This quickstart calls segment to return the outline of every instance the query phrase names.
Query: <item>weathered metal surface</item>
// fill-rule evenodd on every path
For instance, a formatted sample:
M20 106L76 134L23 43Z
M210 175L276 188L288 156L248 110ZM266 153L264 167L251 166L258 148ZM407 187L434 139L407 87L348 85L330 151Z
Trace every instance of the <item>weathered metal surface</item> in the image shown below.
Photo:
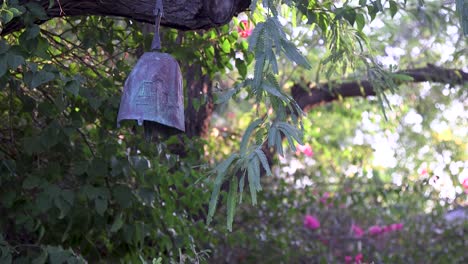
M137 120L138 124L142 125L144 121L149 121L156 122L185 132L184 117L184 107L182 77L178 63L171 55L165 53L155 52L146 52L138 61L135 67L130 74L125 83L124 90L117 119L118 125L123 120Z

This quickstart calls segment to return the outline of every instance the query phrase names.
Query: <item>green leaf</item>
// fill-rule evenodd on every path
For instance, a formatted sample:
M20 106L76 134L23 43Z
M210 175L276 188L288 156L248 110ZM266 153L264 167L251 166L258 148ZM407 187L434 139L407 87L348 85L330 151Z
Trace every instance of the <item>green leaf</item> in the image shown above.
M260 160L262 165L265 170L267 175L269 176L272 175L268 161L266 156L263 151L259 148L255 150L255 152Z
M254 72L253 88L255 89L259 87L263 79L263 71L265 64L266 57L264 53L257 53L256 58Z
M116 231L120 230L123 225L124 222L122 218L122 214L119 214L115 219L111 227L110 232L113 233L118 232Z
M280 91L273 86L266 82L262 84L262 88L269 94L277 97L286 102L288 102L289 101L287 97Z
M24 13L23 12L23 11L20 10L16 8L9 8L9 12L10 10L13 14L15 18L16 17Z
M233 177L230 183L230 187L227 199L227 229L232 232L232 225L234 217L234 213L236 208L237 197L238 181L237 177Z
M230 156L216 167L215 170L219 174L224 174L227 170L228 168L234 160L238 158L240 156L237 154L233 154ZM218 181L219 180L215 181L218 182ZM221 182L220 180L219 182Z
M156 195L155 191L150 188L139 188L138 191L138 195L141 200L145 206L155 207L154 206L154 201L156 197Z
M3 247L0 244L0 263L9 264L13 263L13 260L12 255L10 250L7 246Z
M350 8L344 11L343 16L349 23L352 27L353 26L356 20L357 15L355 10Z
M72 206L73 202L73 193L70 191L67 192L71 192L65 196L63 194L60 196L56 196L54 199L54 203L55 205L60 211L59 219L63 219L68 213Z
M402 74L391 74L392 77L398 80L403 81L413 81L414 79L413 77L408 75Z
M262 43L264 37L264 33L265 23L263 22L257 24L252 32L251 37L250 35L248 44L249 48L249 52L250 51L258 50L259 46L258 48L257 44ZM261 51L264 51L262 48Z
M381 0L376 0L374 3L379 11L382 12L384 11L383 6Z
M64 88L65 90L66 91L70 93L75 96L77 96L79 95L80 83L78 81L74 80L68 82L67 83Z
M363 14L359 13L356 16L356 21L357 29L361 32L365 25L365 16Z
M277 57L273 51L274 50L270 50L267 54L268 54L266 58L269 62L272 70L274 74L278 74L279 70L278 68Z
M260 163L258 157L254 155L253 154L249 165L251 165L253 169L254 175L254 179L255 187L257 191L261 191L262 189L260 182L260 176L261 178L260 169Z
M219 95L217 95L215 102L217 104L222 104L226 102L231 99L233 95L237 93L241 87L242 86L238 84L233 87L233 88L226 91L227 92L222 93Z
M257 4L258 0L252 0L249 8L251 11L252 12L254 12L257 6Z
M390 0L389 2L390 8L390 12L392 19L398 11L398 7L397 4L394 0Z
M71 255L70 252L65 250L60 247L47 246L47 250L49 257L50 264L62 264L66 262Z
M39 86L49 82L55 79L55 75L53 73L44 71L37 71L39 72L32 73L32 77L29 85L31 89Z
M31 175L24 180L22 185L24 189L29 190L33 189L37 187L40 187L42 182L41 183L41 179L35 176Z
M48 17L44 9L39 3L33 2L29 2L25 5L30 12L33 18L36 18L42 20L47 20Z
M250 193L251 195L252 204L255 205L257 204L257 189L255 175L254 169L252 163L249 163L247 169L248 180Z
M1 77L7 72L8 68L7 57L8 59L8 54L0 54L0 77Z
M284 136L292 136L299 144L303 145L302 139L302 135L300 131L295 127L285 122L277 122L277 125L280 130L286 135ZM294 146L293 151L296 151Z
M108 204L107 199L104 198L99 196L94 200L95 202L95 207L96 211L99 215L103 216L106 210L107 210Z
M221 49L224 51L222 52L229 53L230 53L231 49L231 45L228 39L226 38L223 42L221 46Z
M285 54L288 58L289 59L299 65L307 69L311 69L311 66L305 57L301 55L297 48L294 44L286 40L282 39L281 41L282 49Z
M10 48L10 47L6 41L2 39L0 39L0 54L3 54L7 52Z
M245 182L245 172L244 172L239 182L239 204L242 203L243 194Z
M240 59L236 59L235 62L236 67L241 77L245 79L247 74L247 67L246 62Z
M465 36L468 36L468 4L466 0L456 0L456 10L460 20L461 26L463 30Z
M39 35L40 31L40 29L38 25L34 24L33 25L27 28L23 34L25 34L25 38L26 40L30 40L35 38Z
M38 257L36 257L36 258L32 260L32 264L43 264L47 263L47 261L48 255L46 250L42 250Z
M18 67L19 66L25 63L25 61L23 57L22 56L11 53L9 53L7 58L10 69L16 70Z
M275 124L272 124L268 132L268 147L273 147L275 145L276 135L278 132L278 130Z
M40 144L40 139L37 137L24 137L23 140L23 144L25 151L26 154L31 155L35 153L39 153L43 151L45 149L41 143Z
M258 119L250 123L243 136L241 141L240 148L240 153L242 156L245 155L245 154L247 150L247 144L251 136L251 135L255 128L257 128L263 121L262 119Z
M276 142L275 143L277 151L280 154L278 155L284 156L283 148L282 144L282 140L281 136L279 132L277 132L276 135L276 140L275 138Z
M230 156L216 167L215 171L217 171L217 176L215 180L214 185L211 196L209 206L209 210L207 220L207 224L209 225L211 221L215 211L217 205L217 201L219 196L220 189L224 179L225 173L234 160L238 158L238 154L233 154Z
M112 189L113 196L117 203L125 209L130 207L132 204L134 200L134 196L129 187L124 185L118 185L113 188Z
M375 18L378 11L377 7L376 7L373 5L369 5L367 6L369 17L370 15L371 19L370 21L373 21Z
M2 9L0 15L1 21L4 25L5 24L9 23L14 17L14 13L12 11L4 9L3 11Z

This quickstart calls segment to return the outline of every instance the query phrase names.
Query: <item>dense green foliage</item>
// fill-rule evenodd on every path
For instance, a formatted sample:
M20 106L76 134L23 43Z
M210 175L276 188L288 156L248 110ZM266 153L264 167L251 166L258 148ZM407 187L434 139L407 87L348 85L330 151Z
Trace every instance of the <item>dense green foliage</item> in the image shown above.
M397 67L408 68L433 63L443 66L466 67L466 40L460 37L462 30L453 10L438 3L415 1L254 1L248 16L253 30L248 40L242 39L238 31L245 30L236 18L230 25L201 32L179 32L167 29L163 31L163 49L188 65L200 63L204 72L218 81L213 133L205 139L174 136L162 142L146 142L141 128L131 123L117 129L116 120L123 83L142 51L149 49L152 36L143 34L140 24L121 18L93 17L58 18L39 26L33 21L46 19L44 9L33 2L23 5L14 1L3 1L0 18L2 27L13 19L19 19L26 27L0 39L0 259L0 263L196 263L200 262L311 263L344 262L344 257L363 253L365 261L380 263L462 263L466 258L466 225L449 226L440 215L466 201L458 176L468 170L466 134L458 132L466 126L466 87L404 85L399 90L396 83L412 79L391 73L397 66L384 65L378 60L391 48L401 48ZM370 80L378 92L376 98L342 101L317 108L305 115L288 92L292 84L336 80L354 80L363 78ZM351 224L365 227L403 222L404 230L379 237L354 238L350 232ZM397 134L394 146L395 165L387 166L376 163L378 141L387 140ZM445 195L430 183L433 177L447 175L458 188L455 197ZM319 230L309 230L302 225L305 214L315 215L322 222ZM298 142L309 144L314 153L312 157L302 155L296 147ZM279 154L270 167L263 145ZM413 111L424 118L421 122L403 122ZM449 119L444 110L455 108L465 113ZM356 140L358 133L365 138L379 136L376 141ZM206 100L192 102L197 110ZM442 43L454 49L449 55ZM446 124L442 130L433 127L440 123Z

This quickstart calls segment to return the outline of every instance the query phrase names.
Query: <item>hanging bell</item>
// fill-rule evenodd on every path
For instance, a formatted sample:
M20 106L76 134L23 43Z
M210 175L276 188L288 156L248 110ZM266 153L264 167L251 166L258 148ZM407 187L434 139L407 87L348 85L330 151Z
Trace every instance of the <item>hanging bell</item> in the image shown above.
M117 121L119 127L121 120L136 120L139 126L144 125L146 131L148 127L166 128L172 131L176 129L181 131L185 131L184 120L184 101L183 96L182 75L177 61L169 54L159 52L161 46L159 36L159 25L162 14L162 4L161 0L157 0L155 12L156 20L156 30L151 52L145 52L139 60L125 82L123 94L121 101Z

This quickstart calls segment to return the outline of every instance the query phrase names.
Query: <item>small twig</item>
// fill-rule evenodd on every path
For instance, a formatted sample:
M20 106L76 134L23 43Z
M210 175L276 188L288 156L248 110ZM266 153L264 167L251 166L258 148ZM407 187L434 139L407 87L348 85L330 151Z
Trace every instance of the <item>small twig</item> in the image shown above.
M60 12L60 16L62 16L66 15L62 7L60 0L57 0L59 6Z
M10 85L9 102L9 123L10 135L10 139L11 143L13 143L15 142L14 138L13 125L13 89L14 85L13 81L10 81Z
M82 137L89 149L93 157L93 158L97 158L96 157L95 153L87 137L84 133L80 128L75 129L77 130Z

